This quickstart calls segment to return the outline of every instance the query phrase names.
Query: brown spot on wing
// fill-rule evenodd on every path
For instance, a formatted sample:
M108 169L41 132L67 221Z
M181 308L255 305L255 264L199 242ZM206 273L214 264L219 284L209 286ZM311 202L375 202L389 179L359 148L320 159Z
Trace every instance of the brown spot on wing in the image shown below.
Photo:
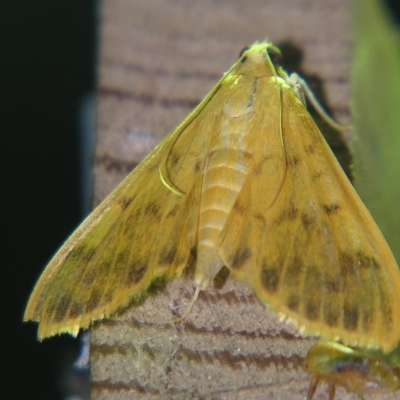
M82 245L74 247L71 251L70 251L65 260L65 262L71 261L72 262L88 262L93 257L97 250L93 247Z
M142 279L148 268L147 262L145 262L139 259L136 259L138 260L133 261L129 268L128 272L127 277L126 285L130 286L133 282L135 284L137 283Z
M129 254L128 251L123 251L119 252L116 258L115 265L123 267L125 267L128 262L129 258Z
M301 218L302 223L304 228L307 229L315 223L315 217L312 216L306 213L302 213Z
M82 305L76 302L73 302L70 307L69 310L69 318L70 316L73 320L74 319L83 314L83 309Z
M225 266L223 266L214 278L214 286L216 289L220 289L224 286L230 275L230 270Z
M280 273L276 267L270 266L265 263L264 263L262 267L261 274L261 276L260 276L262 284L267 291L272 293L276 292L279 286L280 280Z
M149 203L148 203L146 207L145 208L145 215L148 216L158 217L158 214L160 209L160 205L153 201Z
M329 293L339 294L341 290L341 286L339 277L333 277L325 276L323 283L324 290Z
M265 165L265 160L261 160L261 161L254 165L254 172L256 176L258 176L262 175L263 169L264 163Z
M238 213L241 215L244 215L246 212L246 207L238 201L237 200L234 204L233 209Z
M322 303L321 302L321 292L323 283L322 280L322 275L320 270L317 266L309 265L306 269L306 274L304 282L304 291L303 295L305 300L305 314L308 319L314 321L319 319L320 317Z
M300 296L298 295L292 295L294 294L290 295L287 301L287 307L293 311L298 311L301 302L300 300Z
M257 163L254 167L254 171L255 175L259 176L260 175L262 174L263 164L264 163L261 162Z
M322 172L318 172L316 173L312 176L313 180L317 180L323 176L323 173Z
M69 305L71 301L71 296L68 294L64 294L59 301L55 309L54 321L56 322L60 322L64 319L69 307Z
M198 160L197 160L194 166L194 173L197 174L200 170L201 166L201 162Z
M278 225L285 221L292 221L297 218L298 214L298 210L295 206L291 205L283 210L282 211L278 217L276 221L276 222Z
M130 204L131 204L135 197L130 198L126 197L120 198L118 203L124 211Z
M284 283L286 286L293 287L298 287L300 286L301 276L303 273L304 269L304 265L301 259L297 257L293 257L295 258L291 259L286 270L284 278Z
M339 257L341 275L344 282L348 283L349 278L353 275L355 270L354 268L354 264L353 257L349 254L345 253L341 253Z
M82 289L92 284L95 280L104 275L101 274L108 274L110 270L112 263L110 260L104 260L94 268L93 265L90 265L90 268L86 268L83 275L80 286L81 288Z
M172 167L176 166L176 165L178 162L180 158L180 155L176 154L178 153L172 152L169 159L170 159L172 166Z
M362 324L364 332L368 332L371 326L372 326L372 322L374 321L374 308L375 307L371 306L367 308L364 308L362 315Z
M262 175L263 169L264 166L266 161L267 161L272 157L264 156L263 156L260 161L255 164L254 167L254 172L256 176L258 176Z
M332 327L337 326L338 326L340 315L340 310L337 304L333 304L332 302L328 301L329 302L325 302L323 309L323 319L327 325Z
M38 299L35 305L34 310L34 315L37 315L42 313L43 304L46 299L46 296L42 295L44 294L41 294ZM51 307L47 307L46 313L47 312L49 315L51 312Z
M75 246L70 252L67 257L67 259L81 260L83 254L87 251L87 247L84 245L78 245L80 246Z
M123 232L124 235L131 235L134 231L135 226L141 214L142 210L139 208L137 209L136 209L134 213L131 215L124 221Z
M159 263L163 265L167 264L171 264L174 260L177 250L176 248L170 248L168 249L164 248L161 252L159 259Z
M357 307L347 302L345 302L343 310L343 320L344 328L348 330L353 331L357 329L359 317L359 312Z
M294 168L298 166L300 162L300 158L296 156L294 156L292 157L287 159L287 165L288 167L292 167Z
M92 268L88 268L85 272L82 278L80 285L82 289L90 285L97 279L99 275L99 271L96 270L98 269Z
M110 292L106 293L105 292L104 299L103 303L106 304L111 303L111 302L113 298L113 294Z
M88 313L89 313L98 306L101 298L102 293L98 290L93 290L89 299L86 305L85 311Z
M193 246L190 251L189 259L189 263L191 263L195 264L197 260L197 246Z
M380 298L379 297L380 302L381 314L384 320L384 324L387 330L391 330L393 326L393 311L392 309L390 300L389 295L385 289L387 288L382 285L381 281L379 286Z
M96 248L92 247L87 247L85 251L81 254L81 262L84 263L88 263L96 253Z
M256 213L255 215L254 213L254 217L257 221L261 222L265 227L266 223L266 220L264 216L260 213Z
M315 153L315 149L314 146L310 145L306 145L308 146L305 146L305 151L306 149L307 154L313 154Z
M327 215L331 215L331 214L335 213L341 209L341 206L338 204L334 204L326 205L328 204L323 204L322 207L324 211Z
M305 308L305 313L307 318L312 321L315 321L319 319L320 313L321 303L314 299L307 302Z
M233 258L232 261L231 267L235 269L236 268L240 268L244 263L247 259L251 257L251 253L250 249L246 248L244 249L238 249Z
M190 251L186 266L183 271L183 276L187 278L192 278L194 275L195 270L196 266L197 256L197 247L193 246Z

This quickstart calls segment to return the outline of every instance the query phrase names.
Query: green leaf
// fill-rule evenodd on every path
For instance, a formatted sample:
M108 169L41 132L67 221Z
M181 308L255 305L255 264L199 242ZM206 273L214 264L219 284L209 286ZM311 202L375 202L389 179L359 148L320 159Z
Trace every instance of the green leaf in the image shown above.
M353 0L354 50L352 68L353 106L355 138L353 143L355 176L355 187L383 233L399 264L400 262L400 35L382 1L378 0Z

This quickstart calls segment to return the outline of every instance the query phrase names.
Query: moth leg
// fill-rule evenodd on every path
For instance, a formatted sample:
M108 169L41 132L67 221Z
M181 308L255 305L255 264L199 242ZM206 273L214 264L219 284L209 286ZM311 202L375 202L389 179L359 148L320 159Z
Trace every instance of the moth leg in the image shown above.
M319 383L320 382L318 378L314 375L312 379L306 399L307 400L312 400L312 398L314 395L317 387ZM336 390L335 385L331 384L328 384L328 390L329 398L330 400L334 400L335 398Z
M308 392L306 399L307 400L312 400L312 398L314 394L316 389L319 382L316 376L313 376L311 380L310 386Z
M331 384L329 384L329 389L328 387L329 394L329 398L330 400L334 400L335 399L335 395L336 391L335 385Z
M328 114L323 108L308 85L300 76L295 73L292 73L289 78L289 82L296 95L305 106L306 102L306 97L318 113L325 121L329 125L335 130L342 131L352 129L352 127L339 124L331 117Z
M188 305L184 313L179 317L175 319L175 323L179 323L185 319L191 311L196 301L197 301L200 290L201 290L200 286L199 284L196 288L196 290L192 299Z
M193 297L183 314L175 320L176 324L184 320L190 312L198 298L199 294L201 290L206 290L214 279L223 266L224 264L218 254L216 249L208 246L204 246L200 245L198 248L198 254L199 254L196 267L194 283L196 284L196 289Z

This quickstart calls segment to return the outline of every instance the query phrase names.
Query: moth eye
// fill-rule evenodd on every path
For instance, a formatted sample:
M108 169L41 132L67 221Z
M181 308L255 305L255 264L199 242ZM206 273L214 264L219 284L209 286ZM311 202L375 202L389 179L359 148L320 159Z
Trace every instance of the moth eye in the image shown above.
M245 47L240 51L239 56L240 59L246 51L250 49L250 46L249 45Z
M269 57L272 63L276 66L280 66L282 62L282 55L280 51L277 48L268 46L266 50Z

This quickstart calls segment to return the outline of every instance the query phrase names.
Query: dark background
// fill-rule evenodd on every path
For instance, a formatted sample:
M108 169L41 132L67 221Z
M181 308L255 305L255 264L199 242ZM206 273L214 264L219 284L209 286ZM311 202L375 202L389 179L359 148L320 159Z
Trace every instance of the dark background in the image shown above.
M81 388L81 377L68 368L76 354L77 342L67 335L38 342L36 338L37 323L22 323L23 312L30 293L40 273L54 252L79 223L84 211L81 202L81 177L80 162L82 106L87 97L95 92L95 62L97 55L97 13L95 0L42 0L28 1L12 0L0 5L0 92L1 212L2 249L1 268L4 273L1 280L1 346L0 399L60 399Z
M1 346L0 397L4 399L61 399L73 394L84 395L85 373L76 373L70 366L77 353L79 343L66 335L39 343L36 339L37 324L22 322L22 316L29 295L37 278L51 256L84 216L81 155L83 146L82 133L82 113L95 89L95 63L97 55L97 2L93 0L14 0L0 5L0 110L1 198L2 256L1 323ZM400 14L400 1L390 0L394 13Z

